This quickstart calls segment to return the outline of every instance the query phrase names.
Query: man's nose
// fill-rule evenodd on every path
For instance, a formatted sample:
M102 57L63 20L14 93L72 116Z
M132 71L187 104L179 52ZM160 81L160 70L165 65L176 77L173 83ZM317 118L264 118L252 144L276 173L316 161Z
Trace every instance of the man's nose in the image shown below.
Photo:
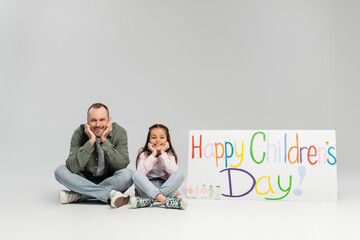
M100 126L99 121L96 121L95 124L96 127Z

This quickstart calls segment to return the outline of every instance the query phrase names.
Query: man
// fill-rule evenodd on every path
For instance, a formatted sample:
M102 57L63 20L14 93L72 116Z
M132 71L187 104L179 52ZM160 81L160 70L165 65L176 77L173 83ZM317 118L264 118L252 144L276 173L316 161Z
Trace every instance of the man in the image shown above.
M132 185L132 171L126 168L129 163L129 159L127 143L127 131L116 123L112 123L108 109L104 104L96 103L89 107L87 114L87 123L82 125L74 131L71 141L70 152L66 164L58 167L55 171L55 177L57 181L72 191L60 191L59 198L60 202L64 204L95 198L107 203L109 200L112 207L117 208L128 203L129 199L129 195L122 194Z

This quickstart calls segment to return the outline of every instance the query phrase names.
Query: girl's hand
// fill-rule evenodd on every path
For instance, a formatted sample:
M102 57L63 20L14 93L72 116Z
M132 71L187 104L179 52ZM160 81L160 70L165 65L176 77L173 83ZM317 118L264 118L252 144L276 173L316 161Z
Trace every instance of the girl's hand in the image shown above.
M153 156L156 157L157 155L157 150L151 145L153 144L148 143L148 149L151 151Z
M169 148L169 144L167 141L165 145L161 150L160 153L162 154L168 150Z

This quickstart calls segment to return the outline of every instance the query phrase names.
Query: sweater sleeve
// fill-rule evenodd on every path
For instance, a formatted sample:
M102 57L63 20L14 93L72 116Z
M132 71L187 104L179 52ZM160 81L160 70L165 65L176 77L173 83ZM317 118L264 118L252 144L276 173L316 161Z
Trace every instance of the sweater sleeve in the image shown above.
M127 132L123 129L117 129L117 134L115 134L113 143L112 143L108 140L103 143L102 146L103 149L108 158L107 159L108 163L116 170L126 168L130 161L129 159L128 148ZM116 125L117 128L120 128L120 125ZM114 125L115 127L115 122Z
M156 158L151 154L148 156L147 156L143 153L141 154L140 154L138 163L137 170L139 170L147 174L152 170L155 162L156 162Z
M83 145L82 144L81 132L80 130L76 130L73 135L71 141L70 152L67 160L66 161L66 165L69 170L73 173L77 173L84 169L85 165L89 162L91 155L94 150L94 147L90 145L88 141Z
M175 171L179 168L178 167L175 160L175 157L171 154L165 152L159 156L160 159L165 167L165 171L170 175Z

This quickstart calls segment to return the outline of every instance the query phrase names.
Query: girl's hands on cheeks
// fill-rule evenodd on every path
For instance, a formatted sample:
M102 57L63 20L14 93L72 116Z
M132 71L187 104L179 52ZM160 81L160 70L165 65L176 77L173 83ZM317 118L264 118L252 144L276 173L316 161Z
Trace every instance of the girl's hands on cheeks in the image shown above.
M157 150L151 145L153 144L148 143L148 149L151 151L153 156L156 157L157 155Z
M166 142L165 146L161 149L160 154L162 154L168 150L169 148L169 144L170 143Z

